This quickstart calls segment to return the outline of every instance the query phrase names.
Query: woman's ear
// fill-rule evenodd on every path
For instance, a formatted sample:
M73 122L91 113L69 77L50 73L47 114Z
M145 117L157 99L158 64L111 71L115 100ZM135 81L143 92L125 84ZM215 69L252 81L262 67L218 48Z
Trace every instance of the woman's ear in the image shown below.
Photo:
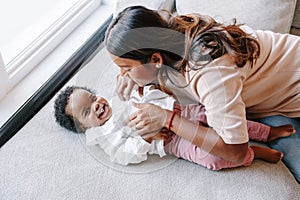
M163 63L163 59L161 53L157 52L155 53L153 53L151 57L150 63L154 63L156 67L157 68L161 68L161 67Z

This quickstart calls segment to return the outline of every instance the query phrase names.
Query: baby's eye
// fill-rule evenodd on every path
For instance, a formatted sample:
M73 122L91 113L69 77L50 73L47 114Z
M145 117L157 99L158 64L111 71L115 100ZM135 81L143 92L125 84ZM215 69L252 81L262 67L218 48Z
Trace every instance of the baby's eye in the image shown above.
M92 100L94 103L97 99L97 96L95 95L93 95Z
M87 109L85 112L85 116L88 116L90 113L90 109Z

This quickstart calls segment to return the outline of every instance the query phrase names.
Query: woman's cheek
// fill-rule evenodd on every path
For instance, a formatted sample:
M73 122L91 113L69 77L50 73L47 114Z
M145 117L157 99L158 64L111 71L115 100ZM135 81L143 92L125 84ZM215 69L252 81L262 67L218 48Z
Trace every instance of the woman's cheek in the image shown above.
M144 81L145 77L139 73L132 73L130 76L131 79L140 86L141 86L140 83Z
M140 86L143 86L152 82L155 78L155 72L154 74L151 70L145 69L141 69L136 71L130 74L130 78Z

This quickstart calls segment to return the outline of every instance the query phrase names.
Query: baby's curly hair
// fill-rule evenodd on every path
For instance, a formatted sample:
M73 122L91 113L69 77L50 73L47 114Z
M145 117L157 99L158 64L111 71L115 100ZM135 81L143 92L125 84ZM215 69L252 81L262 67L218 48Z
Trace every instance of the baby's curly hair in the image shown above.
M90 89L86 87L78 86L67 86L64 90L63 89L57 97L54 103L54 113L56 121L59 125L75 133L84 133L84 130L82 130L79 122L72 116L67 114L65 109L68 104L68 101L70 96L73 92L74 90L78 89L82 89L87 91L93 94L95 94L95 92Z

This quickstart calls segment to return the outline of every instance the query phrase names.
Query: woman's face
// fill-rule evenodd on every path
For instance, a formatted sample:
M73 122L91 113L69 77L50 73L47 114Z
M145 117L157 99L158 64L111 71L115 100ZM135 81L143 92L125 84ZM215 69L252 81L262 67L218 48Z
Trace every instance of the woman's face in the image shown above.
M142 64L140 61L118 57L114 55L110 54L111 57L114 63L120 67L120 74L123 76L127 76L135 82L138 86L142 87L146 85L147 84L152 83L156 80L158 68L157 68L155 63L151 61L147 64Z

